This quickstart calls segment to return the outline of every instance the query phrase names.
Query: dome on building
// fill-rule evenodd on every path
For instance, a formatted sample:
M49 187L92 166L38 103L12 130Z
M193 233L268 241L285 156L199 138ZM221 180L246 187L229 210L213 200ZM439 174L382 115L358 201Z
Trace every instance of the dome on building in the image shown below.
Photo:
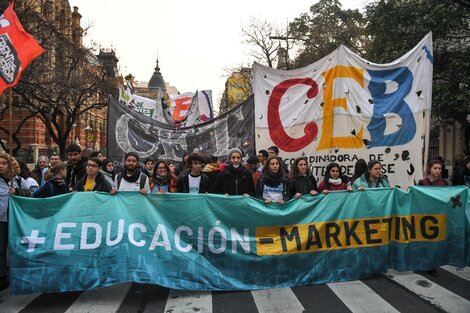
M159 62L157 58L157 60L155 70L148 84L148 89L152 90L153 89L158 89L166 91L166 85L159 68Z

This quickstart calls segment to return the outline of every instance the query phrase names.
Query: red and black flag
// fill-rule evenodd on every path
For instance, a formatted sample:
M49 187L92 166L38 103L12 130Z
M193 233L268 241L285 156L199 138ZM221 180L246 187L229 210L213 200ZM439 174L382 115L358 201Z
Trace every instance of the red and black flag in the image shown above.
M13 3L11 3L0 18L0 95L3 93L4 89L16 85L24 69L29 65L31 61L44 52L44 50L33 37L24 30L16 14L13 9Z

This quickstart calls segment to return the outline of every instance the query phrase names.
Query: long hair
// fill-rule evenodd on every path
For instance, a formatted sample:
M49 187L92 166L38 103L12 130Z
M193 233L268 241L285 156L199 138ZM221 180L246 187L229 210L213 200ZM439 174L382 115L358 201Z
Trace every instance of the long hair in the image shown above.
M338 163L330 163L326 168L326 169L323 181L325 189L330 189L330 185L329 180L331 178L330 173L331 169L336 168L340 169L339 170L339 174L338 179L342 179L342 175L341 168Z
M381 166L381 162L380 162L377 160L372 160L368 162L367 167L368 171L365 173L365 177L370 181L370 171L375 165L380 164Z
M154 169L151 179L150 177L150 181L154 183L157 177L157 172L158 166L163 163L167 171L167 177L171 180L169 181L174 180L175 182L177 178L175 174L171 172L169 166L167 162L163 160L157 160L155 163Z
M310 174L310 170L307 158L303 157L300 157L296 158L290 172L289 173L289 179L295 180L295 179L299 178L300 174L298 170L298 164L303 160L307 163L307 167L306 176L309 176Z
M441 160L439 159L431 159L427 164L426 170L426 174L429 176L431 173L431 168L436 164L442 165L441 166L441 173L439 177L441 178L442 176L443 164Z
M31 171L28 167L26 163L22 161L18 161L18 163L20 167L20 171L19 176L25 179L29 178L33 175L31 175Z
M354 173L351 180L353 182L358 178L368 171L368 169L366 161L363 159L359 159L355 164L354 169Z
M284 179L286 176L285 172L282 165L282 161L279 157L271 156L267 158L266 165L264 166L262 171L263 175L265 175L269 168L270 161L274 159L276 159L279 163L279 171Z
M6 160L8 165L8 170L6 174L2 176L7 179L12 179L12 178L20 173L20 167L18 163L15 158L14 158L8 154L2 154L4 155L0 155L0 158Z

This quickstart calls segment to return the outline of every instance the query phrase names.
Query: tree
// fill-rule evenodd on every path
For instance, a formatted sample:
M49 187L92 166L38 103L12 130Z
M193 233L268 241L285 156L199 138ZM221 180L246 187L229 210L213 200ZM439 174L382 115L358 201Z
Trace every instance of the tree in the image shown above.
M64 156L67 139L71 131L80 121L80 117L90 110L106 108L108 101L108 96L117 92L112 80L109 79L109 75L95 55L80 42L84 31L73 17L67 21L65 17L66 12L64 7L53 7L52 1L21 1L15 8L26 31L32 34L39 42L46 52L38 58L25 70L18 84L14 89L14 93L21 96L21 103L15 107L25 107L35 116L42 120L52 140L58 145L61 155Z
M253 47L250 54L257 62L272 68L277 57L277 52L279 48L279 43L270 39L273 37L286 36L277 26L272 24L265 20L260 20L255 18L251 18L248 24L242 27L242 34L245 43Z
M433 83L433 100L432 107L433 117L439 120L448 119L456 120L467 129L467 136L469 136L470 123L466 120L470 110L470 8L468 0L409 0L389 1L381 0L370 4L365 8L368 21L367 31L371 36L372 41L367 50L367 58L375 62L389 62L401 56L417 44L431 30L433 34L433 70L434 74Z
M235 68L226 68L225 71L227 79L225 89L219 104L219 114L226 112L242 103L252 95L252 71L251 67L241 65Z
M321 0L310 7L310 12L302 14L289 25L288 37L293 39L296 43L301 45L300 51L294 61L294 66L297 68L308 65L326 56L342 44L347 46L354 52L364 56L368 41L365 30L366 21L361 13L357 10L343 10L341 4L338 0Z

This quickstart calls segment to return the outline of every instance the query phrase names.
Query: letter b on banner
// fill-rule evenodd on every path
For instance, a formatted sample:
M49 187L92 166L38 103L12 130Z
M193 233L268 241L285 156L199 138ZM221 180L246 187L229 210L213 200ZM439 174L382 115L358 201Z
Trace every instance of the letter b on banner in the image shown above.
M368 88L372 96L374 104L373 115L370 123L367 127L371 136L371 142L369 147L393 146L403 145L411 141L415 135L416 131L416 123L414 119L413 113L404 99L410 91L413 83L413 75L407 67L402 67L394 69L377 71L371 70L368 71L371 77L371 81ZM394 113L401 118L401 122L400 129L390 134L385 135L386 125L386 113ZM398 88L393 92L387 93L387 81L392 81L398 83Z

